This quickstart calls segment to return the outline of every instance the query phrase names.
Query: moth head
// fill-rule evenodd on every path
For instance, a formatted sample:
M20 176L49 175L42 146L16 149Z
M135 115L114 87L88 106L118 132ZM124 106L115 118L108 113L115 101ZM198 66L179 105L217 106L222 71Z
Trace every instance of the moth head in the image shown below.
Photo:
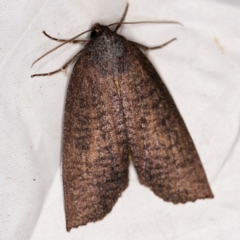
M96 23L92 28L91 35L91 39L95 37L96 36L100 35L104 30L104 26L103 26L98 23Z

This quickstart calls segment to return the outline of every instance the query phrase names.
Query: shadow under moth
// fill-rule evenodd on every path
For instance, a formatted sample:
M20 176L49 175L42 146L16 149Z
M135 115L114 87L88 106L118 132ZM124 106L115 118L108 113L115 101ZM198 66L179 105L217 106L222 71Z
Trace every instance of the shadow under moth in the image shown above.
M76 227L100 220L106 216L111 210L123 191L128 185L128 174L129 162L131 158L137 172L140 183L148 187L158 196L164 200L175 204L207 198L214 198L208 182L203 167L191 137L181 116L169 92L151 63L139 48L145 49L153 49L160 48L171 42L152 48L148 48L140 44L130 41L117 34L119 27L128 22L123 22L127 11L128 5L120 22L106 26L95 24L92 28L84 33L91 31L91 40L75 40L79 35L69 40L61 40L53 38L46 34L51 39L65 42L59 46L68 42L81 43L86 43L84 49L79 52L60 69L49 73L32 75L32 77L50 75L65 69L73 60L77 59L71 75L67 91L64 118L62 168L67 232ZM112 25L117 25L114 30L109 30Z

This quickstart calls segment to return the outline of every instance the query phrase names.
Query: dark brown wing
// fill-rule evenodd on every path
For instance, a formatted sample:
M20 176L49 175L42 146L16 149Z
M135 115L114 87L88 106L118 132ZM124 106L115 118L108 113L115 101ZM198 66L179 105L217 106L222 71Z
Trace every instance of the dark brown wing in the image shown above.
M131 53L131 58L126 57L122 60L128 68L122 75L120 82L123 105L129 144L131 148L134 164L137 171L140 182L145 185L151 188L154 193L166 201L170 201L174 203L184 203L188 201L194 201L201 198L212 198L213 196L199 157L191 137L179 112L171 96L153 66L141 51L129 43L128 52Z
M91 57L89 52L85 51L79 59L74 68L72 73L67 92L65 111L63 146L63 178L64 188L65 210L68 231L72 228L102 219L106 214L110 212L113 206L122 192L128 186L128 162L126 138L126 133L123 122L123 113L114 82L110 76L103 76L91 61Z

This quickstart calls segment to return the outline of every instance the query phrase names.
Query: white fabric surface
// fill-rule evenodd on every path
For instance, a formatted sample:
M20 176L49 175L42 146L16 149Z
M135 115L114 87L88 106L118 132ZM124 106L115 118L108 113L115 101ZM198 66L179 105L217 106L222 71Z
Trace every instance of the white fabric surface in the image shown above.
M129 0L130 6L126 20L176 20L184 24L184 28L177 25L126 25L118 32L130 39L151 46L163 43L174 37L179 39L163 49L149 52L148 56L162 77L172 94L191 133L201 158L215 197L213 200L201 200L183 205L174 205L163 201L139 183L135 172L131 166L129 186L112 210L103 220L66 232L65 225L61 171L61 149L62 119L67 82L71 73L71 66L66 74L60 73L50 77L31 78L30 74L46 72L59 68L79 50L82 46L69 44L47 56L30 68L31 64L41 55L58 44L40 33L44 30L51 35L61 38L70 38L88 29L95 22L106 24L118 21L121 17L125 7L125 1L73 0L38 1L20 0L2 0L1 5L1 15L0 124L1 128L0 141L0 239L15 240L61 239L114 240L140 239L149 240L235 239L240 239L240 193L239 189L240 177L240 145L239 141L240 129L240 73L239 69L240 57L240 0L151 0Z

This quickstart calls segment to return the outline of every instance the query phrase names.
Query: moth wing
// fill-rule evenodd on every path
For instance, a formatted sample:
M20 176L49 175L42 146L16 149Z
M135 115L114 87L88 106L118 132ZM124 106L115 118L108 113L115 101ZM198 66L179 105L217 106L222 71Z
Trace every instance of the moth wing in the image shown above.
M90 53L87 51L79 58L73 70L67 91L65 110L63 142L63 178L64 190L65 210L67 226L68 231L72 228L102 219L110 211L122 192L128 185L128 154L126 142L126 133L123 122L123 113L113 80L101 75L101 73L91 61Z
M129 144L132 152L133 162L137 172L140 182L151 189L155 194L164 200L176 203L183 203L203 198L213 198L203 167L191 137L181 116L170 94L156 71L150 62L140 50L129 43L128 50L131 54L131 59L123 58L128 70L123 73L120 81L123 105Z

